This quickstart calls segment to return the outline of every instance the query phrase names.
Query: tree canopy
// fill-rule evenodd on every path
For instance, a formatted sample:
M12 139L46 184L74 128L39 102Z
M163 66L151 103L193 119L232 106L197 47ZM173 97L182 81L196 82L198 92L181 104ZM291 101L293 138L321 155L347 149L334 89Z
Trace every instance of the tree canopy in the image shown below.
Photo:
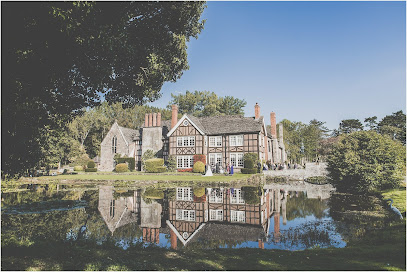
M194 92L186 91L186 93L177 95L171 94L172 99L169 103L167 108L170 109L172 104L178 105L178 109L179 113L183 114L187 113L199 117L205 116L228 115L244 115L244 110L242 109L246 106L246 101L241 99L232 97L233 96L219 97L214 92L204 91L196 91Z
M177 81L188 68L187 55L187 43L191 37L197 38L205 23L200 18L205 6L204 2L34 2L2 2L2 20L4 27L2 34L2 65L8 68L3 70L2 107L2 172L9 174L21 173L26 169L34 166L37 160L42 157L41 147L40 130L47 125L53 126L57 120L67 122L73 113L80 113L82 108L98 105L103 97L108 102L122 102L126 107L159 99L162 85L167 81Z
M381 135L373 131L359 131L349 134L344 134L340 136L340 140L334 146L333 150L328 159L328 172L333 184L341 191L345 191L357 193L364 193L371 192L377 189L396 188L405 175L406 153L405 149L400 142L392 140L388 135Z

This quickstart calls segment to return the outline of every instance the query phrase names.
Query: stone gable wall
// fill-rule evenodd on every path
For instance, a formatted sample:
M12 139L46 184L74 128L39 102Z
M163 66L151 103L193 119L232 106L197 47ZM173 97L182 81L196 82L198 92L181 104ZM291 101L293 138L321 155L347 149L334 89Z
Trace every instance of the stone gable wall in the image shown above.
M114 171L114 157L115 153L112 152L112 139L115 135L117 138L117 145L116 152L126 157L132 156L129 153L129 147L126 143L121 133L117 124L115 123L105 137L101 144L100 164L98 168L99 171ZM132 144L134 143L129 143Z

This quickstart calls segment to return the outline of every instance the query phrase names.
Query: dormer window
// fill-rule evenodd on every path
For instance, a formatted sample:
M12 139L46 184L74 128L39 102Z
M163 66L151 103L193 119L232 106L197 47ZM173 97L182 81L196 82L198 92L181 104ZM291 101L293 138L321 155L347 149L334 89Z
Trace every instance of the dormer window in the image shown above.
M115 135L112 139L112 153L114 153L114 155L117 151L117 138Z

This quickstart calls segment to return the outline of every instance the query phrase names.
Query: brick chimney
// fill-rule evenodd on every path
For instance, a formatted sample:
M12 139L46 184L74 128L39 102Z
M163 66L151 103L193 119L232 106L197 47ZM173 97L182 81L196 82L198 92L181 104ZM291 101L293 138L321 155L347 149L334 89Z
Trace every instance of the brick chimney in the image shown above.
M148 119L149 115L147 112L145 115L145 122L144 127L148 127L149 126Z
M178 120L177 121L178 111L178 106L174 104L172 106L172 114L171 125L171 129L177 124Z
M161 125L161 113L157 113L157 126L160 127Z
M155 127L157 126L157 113L153 113L153 119L152 126Z
M273 112L270 113L271 130L271 134L273 138L277 138L276 120L276 114Z
M149 113L148 122L149 123L148 127L152 127L153 119L152 121L153 117L152 118L153 114L151 113Z
M256 101L255 108L255 119L259 119L260 117L260 107Z

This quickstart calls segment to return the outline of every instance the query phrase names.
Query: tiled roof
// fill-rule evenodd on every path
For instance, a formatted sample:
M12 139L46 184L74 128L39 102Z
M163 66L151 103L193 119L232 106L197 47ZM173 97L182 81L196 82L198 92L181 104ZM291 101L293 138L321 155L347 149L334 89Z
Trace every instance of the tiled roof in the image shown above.
M122 132L127 142L130 143L133 141L134 137L136 137L140 135L140 134L139 130L132 129L119 126L119 128Z
M221 116L201 117L199 118L187 115L188 117L208 135L227 134L234 134L250 132L260 132L263 122L264 117L262 115L258 120L253 117L244 117L240 115Z

